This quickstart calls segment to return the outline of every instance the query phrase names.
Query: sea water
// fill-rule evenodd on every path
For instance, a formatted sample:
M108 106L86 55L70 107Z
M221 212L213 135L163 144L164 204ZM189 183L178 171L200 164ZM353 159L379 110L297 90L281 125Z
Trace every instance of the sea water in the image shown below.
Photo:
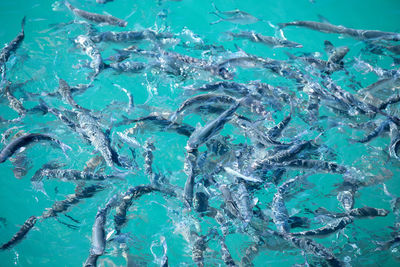
M244 40L232 40L224 33L230 31L251 30L264 35L277 36L276 24L297 20L318 21L320 14L332 24L361 29L400 32L400 2L396 0L377 1L369 0L316 0L248 1L226 0L138 1L116 0L101 6L93 0L78 1L70 0L71 4L88 11L116 16L128 20L126 29L109 26L96 27L102 31L142 30L148 28L158 31L167 31L177 34L182 42L193 46L199 43L222 45L228 50L237 51L236 45L250 54L277 59L287 59L286 51L293 53L306 52L315 55L324 55L324 41L329 40L336 46L348 46L350 50L344 61L356 78L352 82L341 72L335 73L332 78L350 92L356 80L360 89L378 80L377 75L357 73L352 62L363 55L364 42L343 36L323 33L303 28L289 27L283 30L285 38L303 44L301 49L272 48ZM58 90L58 76L72 85L88 82L89 69L76 65L89 59L73 42L75 37L86 32L82 24L62 25L73 20L80 21L64 5L62 1L42 0L0 0L0 44L7 44L19 33L22 18L26 15L25 38L21 46L8 62L7 78L13 82L28 82L14 93L28 109L37 105L37 99L21 92L39 94ZM0 165L0 217L5 219L1 224L0 242L5 243L15 234L26 219L33 215L39 216L56 201L74 193L76 183L48 179L40 190L32 186L30 179L43 164L51 161L64 164L65 168L82 170L86 161L96 153L93 148L53 116L36 114L26 116L20 124L0 124L0 133L15 125L26 132L40 132L55 136L73 149L65 153L44 143L29 147L25 150L29 168L28 173L21 179L14 178L12 161L8 160ZM143 150L137 149L138 168L127 175L107 184L107 189L71 207L67 214L80 222L76 231L53 219L39 220L23 241L11 249L0 252L0 266L81 266L89 254L92 225L98 208L103 206L113 194L125 191L129 185L147 184L149 180L143 170ZM94 80L91 88L74 98L78 104L95 112L100 117L105 129L110 128L112 139L128 126L112 127L113 123L122 119L121 114L133 119L154 112L172 112L187 98L182 87L202 82L163 75L152 71L136 74L120 74L106 69ZM148 194L134 202L128 213L129 222L122 230L128 235L129 256L136 266L158 266L150 247L158 257L162 254L160 238L165 237L168 247L169 266L194 266L186 237L189 233L186 226L195 215L184 213L181 198L174 199L158 194ZM385 195L382 188L383 181L393 195L400 196L399 175L400 163L388 155L390 137L386 134L366 144L349 144L349 138L362 137L366 132L330 124L328 120L323 122L325 131L319 142L334 150L334 162L361 170L362 174L375 177L379 182L359 190L356 194L355 207L368 206L390 210L390 198ZM355 266L396 266L400 257L397 247L384 251L376 251L378 241L389 241L396 216L391 212L388 216L356 220L341 232L316 241L331 249L338 258ZM146 131L135 136L142 145L150 137L155 145L153 168L166 176L170 183L182 187L186 180L183 165L187 138L168 132ZM336 185L342 181L341 175L317 174L308 180L315 185L286 202L289 214L306 214L305 210L314 210L320 207L337 212L341 211L337 197ZM254 266L290 266L304 263L304 258L297 248L277 250L262 249L254 260ZM237 68L235 82L261 81L277 86L293 86L283 78L273 75L266 70ZM212 13L214 4L222 11L238 9L245 11L260 19L257 23L245 25L223 22L213 25L209 23L220 19ZM239 262L252 240L248 235L238 231L227 236L226 241L233 258ZM108 242L105 255L100 258L98 264L106 266L125 266L125 262L118 242ZM205 257L206 266L223 266L217 239L209 241ZM275 191L274 187L257 191L260 207L268 211ZM202 51L183 47L172 43L165 47L189 56L202 57ZM0 116L11 121L18 115L7 106L7 101L3 95L0 106ZM99 43L103 59L114 53L113 48L125 48L127 44ZM395 68L390 57L377 55L370 62L383 68ZM243 135L228 125L221 134L231 136L233 142L241 143ZM295 116L288 130L307 129L305 122ZM199 123L203 126L207 117L189 116L185 121L195 127ZM204 235L210 225L216 225L212 218L202 218L199 227ZM135 106L142 107L128 111L128 98L121 87L132 93ZM290 112L288 103L281 111L274 114L273 119L277 122ZM59 99L54 98L50 104L60 108L71 109ZM107 234L113 230L112 218L109 214L106 229ZM335 117L334 113L322 107L322 115ZM74 223L60 214L59 221ZM211 203L216 207L222 203Z

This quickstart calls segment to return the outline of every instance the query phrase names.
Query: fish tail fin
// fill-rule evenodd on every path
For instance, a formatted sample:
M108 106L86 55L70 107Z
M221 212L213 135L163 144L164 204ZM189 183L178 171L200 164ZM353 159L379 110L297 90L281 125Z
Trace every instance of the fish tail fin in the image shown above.
M330 22L327 18L320 14L317 14L318 18L318 20L322 23L329 23L330 25Z
M219 20L212 22L210 22L210 26L211 25L217 24L223 21L223 19L219 19Z
M48 113L48 112L50 108L48 104L41 98L38 99L39 103L38 107L42 110L44 114Z
M175 196L177 195L174 189L174 188L169 182L164 175L157 173L153 173L150 178L151 184L155 189L163 193L168 195Z
M221 12L217 7L213 1L212 5L216 12L214 13L221 13Z
M75 9L68 1L64 1L65 6L68 6L66 7L72 11Z
M295 60L297 57L294 55L286 51L283 52L290 58L290 59Z
M385 195L391 198L395 198L394 197L387 189L387 188L386 184L382 183L383 187L383 191Z
M277 25L278 29L281 29L287 26L289 24L285 23L278 23Z
M221 19L222 20L225 18L223 17L218 13L213 11L208 13L215 15Z
M176 122L178 117L178 113L176 111L170 116L169 120L173 123Z
M26 21L26 16L24 16L21 23L21 28L23 32L24 30L24 29Z

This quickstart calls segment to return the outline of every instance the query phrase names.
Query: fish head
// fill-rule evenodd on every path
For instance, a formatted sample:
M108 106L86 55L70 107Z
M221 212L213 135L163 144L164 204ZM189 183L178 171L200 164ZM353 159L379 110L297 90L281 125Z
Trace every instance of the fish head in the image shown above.
M216 74L225 80L232 80L234 77L234 73L230 72L229 70L224 67L221 67L220 69L219 67Z
M193 205L196 212L204 212L208 210L208 196L203 192L196 192L194 199Z
M126 22L128 21L122 21L124 20L120 21L119 20L118 26L122 27L126 27L128 23Z

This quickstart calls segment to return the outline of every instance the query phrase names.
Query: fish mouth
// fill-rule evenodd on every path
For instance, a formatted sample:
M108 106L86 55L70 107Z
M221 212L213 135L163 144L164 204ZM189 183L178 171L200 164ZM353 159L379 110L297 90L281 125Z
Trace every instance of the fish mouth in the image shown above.
M13 171L15 178L20 179L22 179L24 175L25 176L27 174L27 170L21 167L15 167L13 170Z

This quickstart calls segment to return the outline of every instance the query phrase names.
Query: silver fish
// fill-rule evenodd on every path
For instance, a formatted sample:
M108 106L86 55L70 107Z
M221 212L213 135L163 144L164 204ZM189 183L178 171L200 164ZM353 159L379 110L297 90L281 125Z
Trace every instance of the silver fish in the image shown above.
M93 77L97 76L104 68L104 65L102 57L99 50L97 48L93 41L91 40L89 36L84 35L80 35L75 39L75 43L79 45L82 49L92 60L90 64L90 66L94 71Z
M214 3L212 4L216 11L214 12L209 12L219 17L220 19L214 22L209 23L212 24L216 24L221 22L224 21L230 22L236 24L241 24L243 25L255 23L259 21L259 19L248 13L240 10L239 9L228 11L222 11L217 8Z
M25 16L22 20L21 25L21 30L19 34L9 43L1 50L0 55L0 73L4 72L3 71L3 66L8 60L12 52L15 52L17 49L21 44L24 39L25 35L24 33L24 29L26 18Z
M245 31L242 31L238 33L228 32L228 35L233 36L231 37L238 38L247 39L253 42L260 43L273 47L286 47L297 48L301 48L304 46L303 45L284 39L280 39L275 37L267 36L262 35L258 33Z
M215 119L207 123L204 127L198 128L193 132L189 139L187 143L186 150L191 151L196 149L207 141L221 131L224 126L232 117L235 111L240 107L241 101L237 101L237 102L224 112Z
M105 15L88 12L77 8L72 6L68 1L65 1L65 5L76 15L92 22L118 26L121 27L125 27L127 24L127 22L121 19L114 17L110 15Z
M361 30L349 28L343 26L339 26L327 23L316 22L312 21L293 21L295 22L283 23L278 24L281 29L288 26L297 26L304 27L319 31L326 33L334 33L346 35L354 38L363 40L376 39L380 39L396 41L400 41L400 34L393 32L386 32L374 30Z

